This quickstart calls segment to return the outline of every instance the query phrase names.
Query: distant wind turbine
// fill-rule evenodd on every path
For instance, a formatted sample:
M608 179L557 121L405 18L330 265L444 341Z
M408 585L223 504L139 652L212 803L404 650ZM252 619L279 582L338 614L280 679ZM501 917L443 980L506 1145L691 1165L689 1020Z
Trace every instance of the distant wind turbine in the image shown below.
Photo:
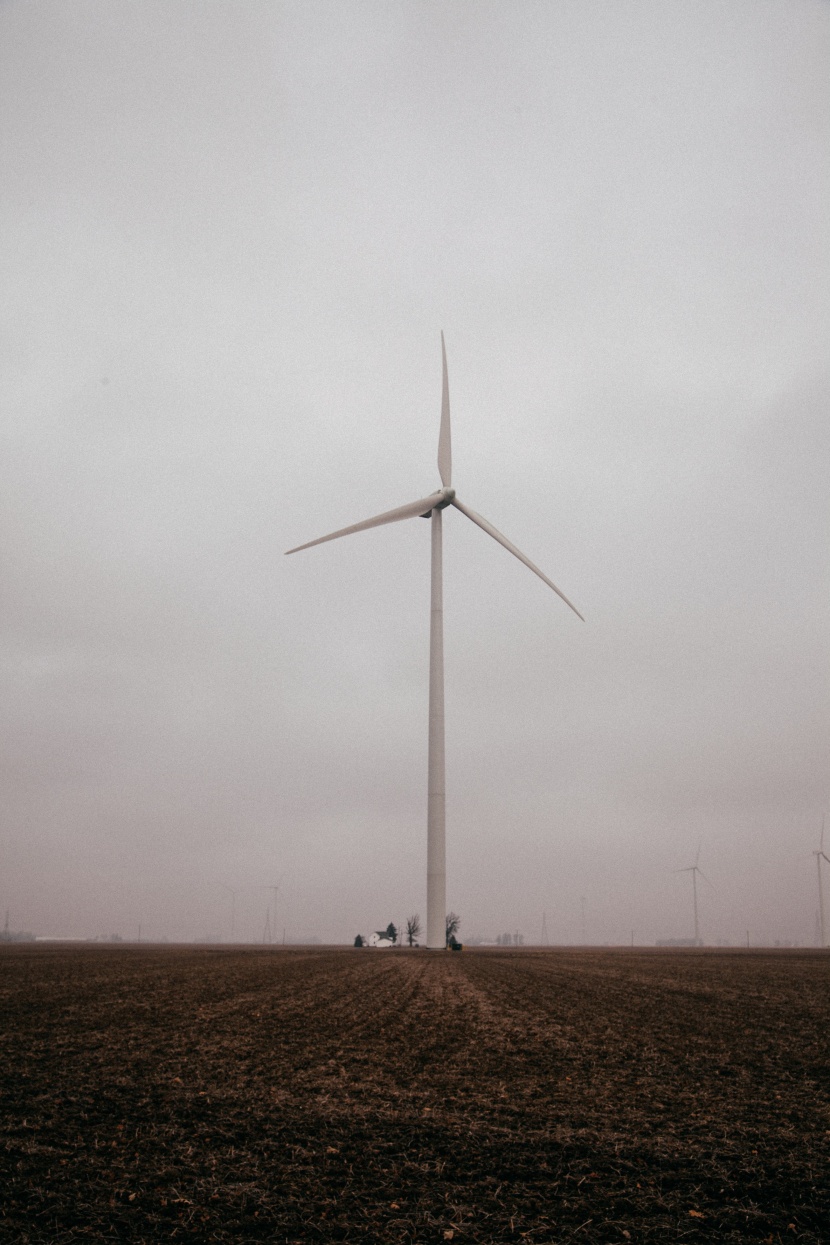
M824 831L824 817L822 817L822 824L819 849L812 852L816 858L818 881L819 907L819 929L820 945L823 949L826 946L824 907L823 894L822 859L830 864L830 859L824 851L823 847Z
M442 406L437 459L442 488L427 496L289 550L289 554L353 533L419 516L431 519L431 598L428 753L427 880L427 919L426 942L429 948L445 948L446 883L445 846L445 773L442 540L442 511L452 505L510 552L542 580L582 619L581 614L553 582L514 545L485 519L460 501L451 485L451 434L447 363L444 337L442 332Z
M270 900L267 907L265 928L263 938L264 943L271 944L276 934L276 928L277 900L282 878L278 883L265 886L266 890L271 892L273 896L273 924L271 918L271 912L272 906Z
M692 873L693 891L694 919L694 941L696 946L701 945L699 933L698 899L697 894L697 875L700 874L711 887L712 884L703 872L698 866L698 862L701 848L699 844L694 864L691 866L675 871L678 872L688 872Z
M234 942L235 928L235 905L236 893L235 889L224 883L221 885L231 894L231 941Z

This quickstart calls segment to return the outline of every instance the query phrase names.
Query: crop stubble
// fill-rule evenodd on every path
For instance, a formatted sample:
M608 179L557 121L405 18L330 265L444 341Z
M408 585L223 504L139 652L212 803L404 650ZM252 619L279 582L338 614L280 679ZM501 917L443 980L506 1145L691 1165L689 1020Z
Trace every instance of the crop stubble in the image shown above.
M459 1242L830 1241L830 1076L828 1069L830 958L818 953L485 951L456 954L300 949L59 948L15 946L0 953L0 993L3 1015L1 1240L25 1243L102 1240Z

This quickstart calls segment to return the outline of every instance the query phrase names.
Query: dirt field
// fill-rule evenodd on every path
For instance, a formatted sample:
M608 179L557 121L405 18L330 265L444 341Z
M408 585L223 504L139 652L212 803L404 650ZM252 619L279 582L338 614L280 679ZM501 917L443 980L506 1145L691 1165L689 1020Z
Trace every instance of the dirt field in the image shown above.
M444 953L301 949L200 949L15 946L0 950L1 1071L0 1238L4 1242L132 1241L417 1242L830 1242L830 955L820 953L495 951Z

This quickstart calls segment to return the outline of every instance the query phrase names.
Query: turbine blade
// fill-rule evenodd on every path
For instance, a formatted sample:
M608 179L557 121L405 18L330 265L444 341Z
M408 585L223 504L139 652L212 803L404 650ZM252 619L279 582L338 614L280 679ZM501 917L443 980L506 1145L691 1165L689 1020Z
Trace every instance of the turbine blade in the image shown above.
M697 867L697 871L700 875L714 891L717 889L711 881L703 872L703 871L698 868Z
M583 622L584 618L572 603L550 579L515 546L486 520L468 507L455 496L451 503L483 530L510 552L548 585L572 610Z
M434 508L436 495L431 496L383 513L374 517L344 528L286 551L287 555L350 534L417 516L428 512Z
M444 487L450 488L452 469L450 415L447 361L443 331L441 335L442 359L442 405L438 452L438 465L440 477Z

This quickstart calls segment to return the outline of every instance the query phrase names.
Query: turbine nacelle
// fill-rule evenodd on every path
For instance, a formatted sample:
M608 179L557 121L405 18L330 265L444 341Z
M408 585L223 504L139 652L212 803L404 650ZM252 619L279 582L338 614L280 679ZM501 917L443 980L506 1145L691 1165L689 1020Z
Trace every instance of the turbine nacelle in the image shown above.
M429 518L434 510L443 510L452 503L456 495L454 488L444 488L440 490L434 495L437 500L432 508L419 516L423 518Z

